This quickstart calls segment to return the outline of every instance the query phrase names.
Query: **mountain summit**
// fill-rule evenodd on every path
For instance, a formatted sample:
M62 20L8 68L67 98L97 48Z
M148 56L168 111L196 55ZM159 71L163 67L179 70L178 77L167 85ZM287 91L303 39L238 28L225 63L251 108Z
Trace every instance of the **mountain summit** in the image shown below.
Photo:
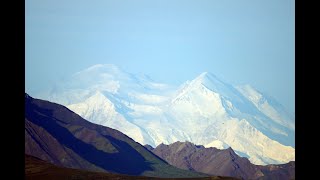
M55 88L34 96L43 99L63 104L84 118L94 123L112 127L123 132L141 144L149 144L154 147L162 143L168 144L178 141L187 141L209 147L216 147L220 149L232 147L237 154L248 158L252 163L264 165L286 163L295 159L294 138L295 131L294 118L273 98L265 95L251 86L234 86L223 81L211 73L207 72L202 73L191 81L187 81L178 87L161 83L155 82L146 76L128 73L113 65L97 65L79 72L56 85Z

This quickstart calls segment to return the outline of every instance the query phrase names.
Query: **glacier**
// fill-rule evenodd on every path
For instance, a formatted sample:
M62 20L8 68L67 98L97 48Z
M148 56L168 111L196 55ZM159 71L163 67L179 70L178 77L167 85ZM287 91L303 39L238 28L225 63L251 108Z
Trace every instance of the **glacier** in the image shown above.
M188 141L208 147L213 147L224 149L231 146L236 152L247 157L252 163L260 165L285 163L295 160L295 118L284 107L273 98L248 85L234 86L223 81L210 72L203 72L194 79L177 86L156 82L146 75L128 73L113 64L98 64L76 73L55 84L52 88L37 94L31 94L35 97L62 104L89 121L119 130L141 144L148 144L154 147L162 143L169 144L179 141Z

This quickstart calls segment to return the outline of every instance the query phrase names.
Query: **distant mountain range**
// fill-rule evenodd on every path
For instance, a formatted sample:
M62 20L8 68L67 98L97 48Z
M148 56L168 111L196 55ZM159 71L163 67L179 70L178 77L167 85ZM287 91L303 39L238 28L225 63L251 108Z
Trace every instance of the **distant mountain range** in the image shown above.
M25 154L34 156L58 166L94 171L114 173L126 175L160 177L209 177L206 174L183 170L170 165L158 157L141 145L122 133L116 130L89 122L84 119L67 108L61 105L38 99L34 99L27 94L25 96Z
M283 106L274 99L262 93L249 85L241 86L233 86L223 81L211 73L204 72L191 81L186 82L178 87L156 82L146 75L137 75L125 72L115 65L103 65L99 64L78 72L56 84L51 88L32 96L58 103L66 106L73 111L91 122L119 130L141 144L149 144L154 147L162 143L169 144L179 141L188 141L208 147L216 147L220 149L233 148L236 154L249 159L252 163L260 165L285 163L295 160L295 117L287 112Z
M239 178L244 179L265 179L276 180L274 179L284 180L295 179L295 162L290 162L286 164L280 165L269 165L265 166L255 165L251 163L247 158L240 157L235 153L231 147L224 150L220 150L216 148L206 148L203 146L199 146L189 142L176 142L169 145L161 144L154 148L149 145L145 145L145 147L166 161L170 164L174 166L182 169L195 171L204 173L208 174L224 176L230 176Z

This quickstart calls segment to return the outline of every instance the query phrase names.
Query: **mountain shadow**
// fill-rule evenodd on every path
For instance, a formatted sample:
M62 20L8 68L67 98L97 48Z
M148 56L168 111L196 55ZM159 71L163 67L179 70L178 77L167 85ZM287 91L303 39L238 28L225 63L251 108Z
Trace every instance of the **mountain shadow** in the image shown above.
M51 179L68 180L72 179L83 180L109 179L134 180L166 180L163 178L152 177L140 176L124 175L112 173L98 172L69 168L58 166L52 164L30 155L25 155L25 180L46 179ZM210 180L217 179L226 180L236 180L235 178L227 177L202 177L200 178L187 178L190 180ZM168 178L171 180L181 180L181 178Z
M62 105L57 104L46 101L35 99L26 94L25 97L25 153L39 158L59 166L95 171L108 172L131 175L139 175L161 177L204 177L209 175L182 170L174 167L170 165L149 151L144 147L119 131L106 127L88 122Z

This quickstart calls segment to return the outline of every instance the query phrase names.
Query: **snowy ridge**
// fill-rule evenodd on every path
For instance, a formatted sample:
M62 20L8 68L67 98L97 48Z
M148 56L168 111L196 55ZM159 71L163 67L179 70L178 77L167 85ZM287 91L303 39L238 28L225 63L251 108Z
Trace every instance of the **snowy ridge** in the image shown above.
M293 117L290 117L289 113L287 113L281 105L275 102L272 99L267 97L249 85L246 85L242 86L238 86L237 89L246 97L263 113L271 119L284 126L294 130L295 126ZM270 103L274 102L272 105Z
M120 114L116 110L114 104L104 96L101 92L97 91L97 92L83 102L82 103L74 104L67 106L67 107L75 112L84 118L89 120L94 123L113 128L123 132L130 137L134 137L137 142L145 141L140 128L133 124L129 122Z
M100 64L76 73L50 90L39 95L33 95L36 97L63 104L89 121L119 130L141 144L149 144L155 147L161 143L170 144L179 141L188 141L208 147L216 147L222 149L231 147L237 152L248 157L251 162L256 164L285 163L295 159L294 138L294 117L286 112L284 108L272 98L264 95L250 86L241 86L235 87L222 81L212 73L204 72L194 79L186 82L178 88L170 85L156 82L146 75L136 75L126 72L114 65L104 65Z

